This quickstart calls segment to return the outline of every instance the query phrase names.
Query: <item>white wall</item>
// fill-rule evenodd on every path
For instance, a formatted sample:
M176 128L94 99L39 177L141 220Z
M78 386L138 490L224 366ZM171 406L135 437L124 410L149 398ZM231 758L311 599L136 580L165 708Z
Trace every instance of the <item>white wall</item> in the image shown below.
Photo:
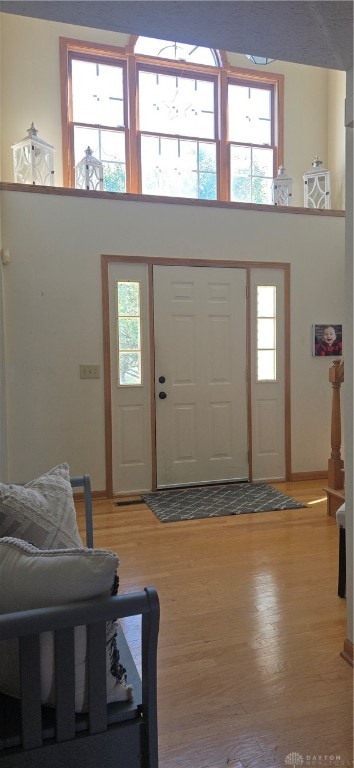
M354 355L353 351L354 333L354 312L353 307L354 285L353 256L354 228L354 218L353 214L354 202L353 192L354 174L354 138L353 134L354 118L353 96L354 86L354 75L353 68L347 73L346 92L347 96L346 111L346 167L347 171L346 180L346 194L348 210L346 217L345 244L345 312L346 323L345 332L345 342L348 352L344 352L345 362L344 405L344 418L346 426L345 439L346 456L347 456L345 477L346 499L346 541L347 563L347 637L353 644L354 640L353 589L353 529L354 485L353 447L354 439Z
M6 332L6 365L9 435L9 476L11 480L25 480L66 459L73 473L89 472L95 489L104 489L105 483L103 380L79 380L79 363L103 363L100 253L145 256L291 262L291 384L293 473L326 470L330 443L331 390L328 381L329 359L311 357L311 323L342 323L344 294L344 218L171 204L77 198L63 195L1 191L3 247L10 249L13 260L3 273L4 283Z
M332 209L345 209L345 144L342 139L343 133L345 102L345 91L346 85L344 72L329 70L328 73L328 151L327 166L331 171L332 199Z
M59 59L59 36L67 37L124 47L130 39L128 35L17 16L12 14L2 14L1 56L3 61L3 121L1 177L3 181L13 181L11 145L26 136L27 129L33 120L41 136L56 148L55 169L56 186L62 186L62 152ZM285 108L284 131L285 163L287 171L293 178L293 206L303 206L303 185L302 176L311 166L312 161L317 153L333 173L333 207L341 207L343 202L343 182L344 132L343 122L345 79L344 73L334 73L335 87L329 89L329 70L277 61L266 68L285 75ZM247 60L243 54L227 53L231 65L251 69L260 69ZM333 121L336 112L340 113L339 122L334 129ZM328 118L329 114L332 120L330 136Z

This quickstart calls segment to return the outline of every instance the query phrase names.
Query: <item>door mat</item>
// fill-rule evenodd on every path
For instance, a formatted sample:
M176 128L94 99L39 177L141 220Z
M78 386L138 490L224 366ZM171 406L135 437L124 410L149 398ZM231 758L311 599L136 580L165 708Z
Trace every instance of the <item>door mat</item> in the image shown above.
M299 502L277 490L270 485L261 483L240 483L223 485L163 491L156 492L142 495L142 499L161 522L174 522L183 520L212 517L301 508L306 507L306 504Z

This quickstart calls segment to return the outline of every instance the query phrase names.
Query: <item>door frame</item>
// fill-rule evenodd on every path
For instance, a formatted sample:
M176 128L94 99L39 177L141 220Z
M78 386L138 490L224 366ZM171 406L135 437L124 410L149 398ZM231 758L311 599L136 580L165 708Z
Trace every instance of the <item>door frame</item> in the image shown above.
M285 481L291 480L291 412L290 389L290 264L281 262L269 262L174 258L163 258L101 254L102 313L103 325L103 355L105 444L106 494L108 498L114 496L112 447L113 443L112 422L111 365L109 295L109 265L113 263L138 263L147 265L148 279L150 325L149 330L150 352L150 372L151 394L150 408L152 473L151 490L157 490L157 480L155 425L156 413L154 391L155 376L153 282L153 267L158 265L169 266L180 266L232 268L246 270L247 296L249 297L250 276L252 269L278 269L284 271L284 356L285 364L284 387L285 406L284 411L285 461ZM246 361L248 373L247 380L247 409L249 464L249 478L252 482L252 419L250 378L251 366L251 347L250 338L251 308L248 300L246 311Z

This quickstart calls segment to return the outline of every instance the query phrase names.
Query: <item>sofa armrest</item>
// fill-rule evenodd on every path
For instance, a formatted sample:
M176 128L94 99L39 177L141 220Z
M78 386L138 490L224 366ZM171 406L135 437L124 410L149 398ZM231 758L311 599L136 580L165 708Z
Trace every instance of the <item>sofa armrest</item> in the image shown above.
M0 640L18 638L19 642L22 675L21 684L21 707L16 706L16 700L0 696L1 735L0 740L0 761L9 749L22 751L41 749L48 741L65 742L87 735L106 733L108 729L120 723L136 721L142 729L142 740L145 754L149 755L148 766L157 766L157 645L159 626L159 601L155 588L148 587L141 592L85 601L54 607L37 609L0 615ZM141 614L141 650L142 672L141 689L137 671L134 672L139 688L132 702L120 702L103 706L105 694L105 677L104 672L97 678L97 668L103 670L105 663L105 627L107 621ZM72 685L72 673L67 653L75 626L86 625L89 635L88 689L92 689L87 713L77 715L67 696L62 694ZM57 692L56 709L51 712L41 706L40 689L39 634L48 631L54 632L56 645L56 663L61 672L60 688ZM135 664L125 641L122 648L122 661L128 661L127 667ZM8 715L11 710L10 730L6 736Z

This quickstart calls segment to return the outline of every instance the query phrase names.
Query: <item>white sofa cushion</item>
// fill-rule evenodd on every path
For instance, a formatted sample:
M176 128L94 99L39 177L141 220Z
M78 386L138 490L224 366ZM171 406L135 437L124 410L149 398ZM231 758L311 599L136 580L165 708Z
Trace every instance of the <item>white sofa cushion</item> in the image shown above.
M41 476L22 486L12 484L8 485L0 483L0 537L12 537L25 540L42 549L66 548L79 547L83 546L78 530L68 464L64 463L55 467Z
M0 613L52 606L113 594L117 587L117 569L119 562L117 555L109 551L83 548L79 549L41 550L22 540L6 537L0 540ZM106 668L107 702L132 699L132 688L127 683L124 669L119 660L119 651L116 644L116 622L108 622L107 626L106 645ZM8 695L19 696L18 642L13 640L0 642L0 690ZM75 708L77 712L87 709L86 673L86 627L77 627L75 631ZM54 692L55 688L53 634L49 632L41 634L41 685L42 703L53 706L55 702Z

